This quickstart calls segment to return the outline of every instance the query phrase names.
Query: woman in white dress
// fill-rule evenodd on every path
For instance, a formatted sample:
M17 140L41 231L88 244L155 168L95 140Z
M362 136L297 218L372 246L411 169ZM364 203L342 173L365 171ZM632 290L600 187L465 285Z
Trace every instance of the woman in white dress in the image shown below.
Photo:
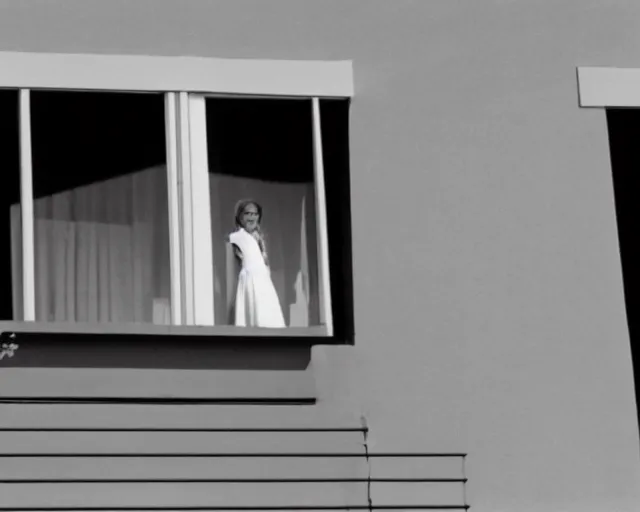
M229 235L229 242L233 245L236 256L240 259L242 266L238 279L235 306L235 326L267 327L278 328L286 327L279 299L271 278L265 242L260 226L262 218L262 207L253 200L242 200L237 203L235 213L235 221L237 230Z

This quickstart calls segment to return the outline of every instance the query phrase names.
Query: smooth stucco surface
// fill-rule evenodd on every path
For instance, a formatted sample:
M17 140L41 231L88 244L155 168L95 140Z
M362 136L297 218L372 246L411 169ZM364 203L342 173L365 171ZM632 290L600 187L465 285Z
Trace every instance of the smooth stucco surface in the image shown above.
M469 501L475 511L636 511L640 503L640 462L628 334L626 326L604 111L578 109L575 67L579 65L640 66L640 5L637 1L567 0L557 1L511 0L265 0L12 1L0 1L0 51L127 53L245 58L354 59L356 93L351 112L351 158L357 363L347 380L326 380L356 389L377 450L468 451Z

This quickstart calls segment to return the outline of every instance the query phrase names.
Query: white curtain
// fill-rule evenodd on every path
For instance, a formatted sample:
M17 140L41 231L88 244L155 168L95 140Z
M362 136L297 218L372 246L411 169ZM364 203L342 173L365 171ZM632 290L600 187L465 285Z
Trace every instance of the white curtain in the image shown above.
M165 167L160 166L34 200L36 321L96 322L123 322L170 323L169 239L166 172ZM20 206L13 204L11 213L13 256L13 306L18 318L22 318L22 296Z

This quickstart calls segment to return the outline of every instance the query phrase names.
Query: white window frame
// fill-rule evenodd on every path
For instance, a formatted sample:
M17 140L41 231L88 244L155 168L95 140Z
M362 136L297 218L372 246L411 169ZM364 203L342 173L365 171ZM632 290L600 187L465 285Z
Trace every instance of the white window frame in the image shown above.
M21 177L23 318L29 330L76 332L160 332L213 335L333 336L328 253L328 240L319 100L323 98L350 98L354 96L352 61L302 61L79 54L47 54L12 52L0 52L0 88L19 89ZM30 91L36 89L81 90L164 93L166 130L171 272L172 326L147 326L60 324L35 322L35 272L30 110ZM202 185L208 179L205 96L221 96L228 95L254 97L294 97L311 99L313 125L314 169L318 249L321 328L256 329L214 325L213 265L211 243L210 201L208 187Z
M188 110L188 114L183 119L182 133L189 132L188 141L180 150L189 156L189 172L184 172L183 195L185 203L189 208L183 226L183 232L191 238L185 242L183 254L191 273L187 280L191 285L186 298L190 315L186 323L190 325L215 325L214 309L213 264L209 184L205 97L199 94L180 93L180 104L183 111Z

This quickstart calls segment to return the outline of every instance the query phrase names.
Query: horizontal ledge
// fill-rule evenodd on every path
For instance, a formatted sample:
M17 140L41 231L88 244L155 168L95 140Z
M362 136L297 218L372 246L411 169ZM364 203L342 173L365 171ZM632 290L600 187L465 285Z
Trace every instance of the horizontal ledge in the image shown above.
M278 95L320 97L353 97L353 74L351 61L323 61L227 59L185 56L163 56L0 52L0 68L2 72L0 87L91 90L116 90L121 91L226 93L237 94Z
M121 484L152 483L226 483L234 484L255 483L363 483L369 482L404 483L467 483L467 478L284 478L258 479L254 478L240 479L202 479L168 478L126 479L62 479L0 479L0 484L66 484L70 483L83 484L110 484L117 483Z
M579 100L580 106L584 108L628 107L640 107L640 68L591 67L577 67L577 73Z
M402 458L431 457L466 457L466 454L415 454L411 453L405 454L366 454L364 451L360 453L290 453L231 453L215 452L205 453L201 452L183 453L79 453L0 453L0 458L365 458L388 457Z
M41 397L12 397L8 396L0 398L0 404L46 404L50 405L63 404L85 404L98 405L102 404L109 405L113 404L132 405L151 405L155 404L178 405L266 405L315 405L317 402L316 398L288 398L284 397L262 398L223 397L219 398L178 398L174 399L148 398L144 399L134 398L106 397L77 398Z
M127 511L131 512L152 511L177 512L190 511L263 511L267 510L272 511L321 510L434 510L470 510L470 505L410 505L406 506L398 505L384 505L380 506L372 505L326 506L316 506L302 505L300 506L250 507L235 507L231 506L217 507L154 507L77 507L53 507L45 508L39 507L35 508L29 507L12 507L10 508L0 507L0 512L92 512L97 511L106 512Z
M183 326L159 325L139 323L104 323L36 322L0 321L0 332L4 338L22 334L35 335L98 335L165 336L218 337L224 337L244 339L257 338L328 338L326 326L271 328L243 327L223 325L213 326Z
M13 428L4 428L0 427L0 432L271 432L275 433L282 432L295 432L306 433L329 432L361 432L363 433L368 431L367 427L323 428L238 428L147 428L142 427L138 428L102 428L98 427L80 428L55 427L49 428L37 428L33 427L23 428L17 427Z

